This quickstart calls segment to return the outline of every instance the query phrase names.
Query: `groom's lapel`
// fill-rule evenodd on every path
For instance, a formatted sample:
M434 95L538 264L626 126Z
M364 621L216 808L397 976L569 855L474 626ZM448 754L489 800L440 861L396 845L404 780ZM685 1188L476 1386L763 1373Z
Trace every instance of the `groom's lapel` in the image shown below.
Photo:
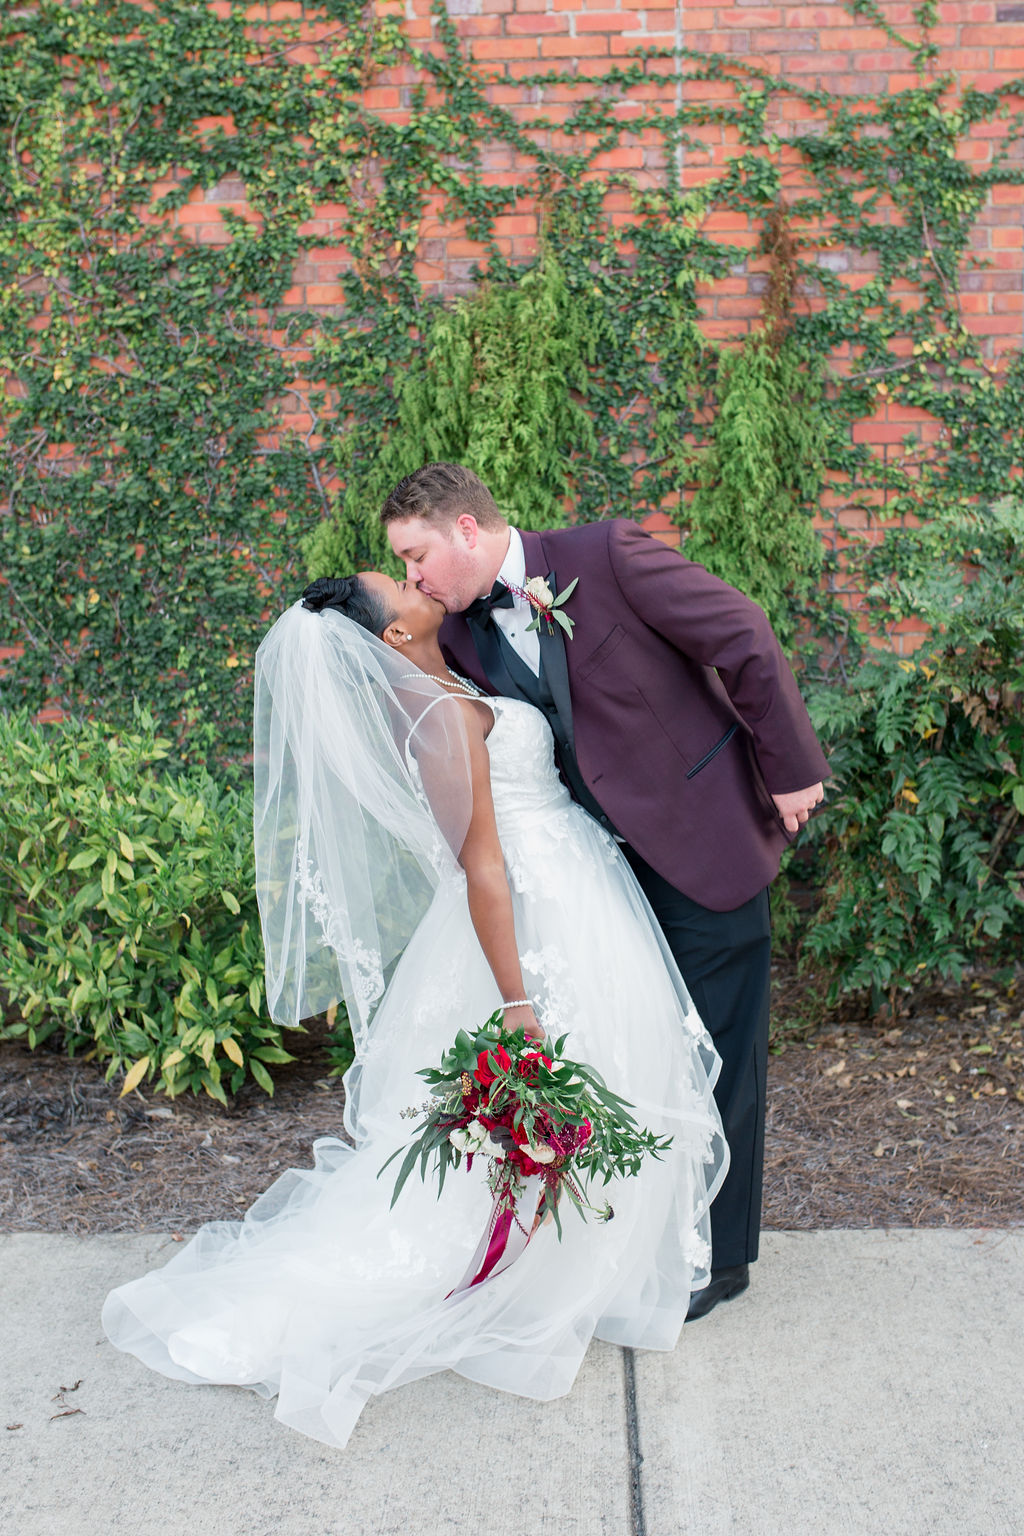
M565 635L560 625L554 624L553 633L549 632L548 626L542 616L539 627L540 651L545 675L570 748L575 753L571 698L568 673ZM558 593L556 574L553 570L547 573L547 581L553 593Z
M507 665L501 644L498 626L492 621L486 624L467 617L465 621L486 676L498 693L531 702L528 694L521 688Z
M568 672L565 635L560 625L553 625L554 633L548 633L548 627L542 617L539 627L540 650L546 679L571 749L575 752L571 697ZM528 530L521 532L524 550L527 578L545 573L552 592L557 593L556 573L548 568L542 538L538 533Z

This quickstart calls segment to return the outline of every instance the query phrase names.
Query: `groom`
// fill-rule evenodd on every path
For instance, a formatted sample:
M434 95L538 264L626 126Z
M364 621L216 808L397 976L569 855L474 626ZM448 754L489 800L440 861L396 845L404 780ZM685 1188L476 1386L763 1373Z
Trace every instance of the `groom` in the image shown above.
M384 504L380 518L410 580L449 612L439 636L451 666L489 691L527 699L542 709L552 726L561 773L575 798L618 839L649 901L724 1064L714 1092L731 1152L730 1170L712 1208L713 1271L709 1286L692 1297L689 1320L747 1289L749 1263L757 1258L762 1184L770 945L768 892L782 852L822 797L827 768L790 669L761 608L701 567L681 557L629 521L597 522L538 534L509 527L482 481L458 464L428 464L401 481ZM528 581L553 611L531 632L537 613L526 592ZM571 635L554 616L557 611L571 623Z

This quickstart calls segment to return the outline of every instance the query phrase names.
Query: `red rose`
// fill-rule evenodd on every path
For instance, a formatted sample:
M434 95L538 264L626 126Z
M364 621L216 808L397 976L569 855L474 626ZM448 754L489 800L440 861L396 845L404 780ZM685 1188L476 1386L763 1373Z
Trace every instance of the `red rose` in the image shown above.
M530 1144L537 1146L545 1145L552 1140L552 1129L551 1122L545 1114L537 1114L534 1120L532 1133L528 1133L524 1120L517 1126L512 1123L510 1118L509 1125L510 1133L516 1144L520 1147Z
M539 1052L532 1052L523 1057L517 1068L519 1075L525 1080L531 1083L535 1083L538 1076L540 1063L550 1069L553 1060Z
M488 1087L495 1080L497 1073L492 1065L493 1061L501 1070L508 1071L511 1066L511 1059L504 1047L499 1046L491 1050L486 1050L479 1053L477 1067L473 1075L482 1087Z

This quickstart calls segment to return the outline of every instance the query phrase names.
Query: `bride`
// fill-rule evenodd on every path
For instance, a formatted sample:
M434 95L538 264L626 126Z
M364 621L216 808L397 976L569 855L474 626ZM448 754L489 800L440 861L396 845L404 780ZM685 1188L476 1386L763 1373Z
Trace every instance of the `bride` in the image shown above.
M709 1208L729 1162L711 1090L720 1064L640 889L614 841L569 796L557 774L547 721L527 702L486 696L447 669L436 638L445 609L409 583L370 573L314 585L274 625L257 652L254 774L257 884L266 953L268 1005L275 1020L290 1026L344 997L353 1029L356 1058L345 1078L345 1139L329 1136L314 1143L314 1168L287 1170L238 1221L208 1222L165 1266L112 1291L103 1307L103 1326L113 1345L181 1382L240 1385L277 1401L276 1418L319 1441L344 1446L368 1397L446 1368L479 1383L541 1400L568 1393L591 1338L667 1351L677 1343L692 1291L707 1284L711 1261ZM425 1099L418 1068L435 1065L460 1028L474 1029L503 1006L505 1024L539 1039L568 1033L566 1054L591 1064L635 1107L638 1123L673 1140L664 1158L598 1192L616 1213L606 1224L564 1215L562 1237L546 1222L510 1268L456 1294L491 1213L484 1159L449 1176L442 1197L413 1175L392 1209L394 1165L379 1179L381 1167L413 1134L404 1111Z

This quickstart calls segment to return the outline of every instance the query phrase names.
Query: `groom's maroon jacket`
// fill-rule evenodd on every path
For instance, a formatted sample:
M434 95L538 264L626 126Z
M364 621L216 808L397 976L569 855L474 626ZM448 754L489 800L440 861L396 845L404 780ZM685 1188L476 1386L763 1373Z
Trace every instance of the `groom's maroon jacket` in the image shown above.
M564 684L567 676L576 759L585 783L622 836L664 878L695 901L716 911L733 910L766 886L777 873L780 854L790 840L769 795L804 789L823 779L829 771L791 672L762 609L734 589L627 521L609 521L541 533L522 531L527 576L548 576L555 592L580 579L564 610L576 623L571 640L539 628L544 666L564 722ZM496 691L484 673L465 617L451 614L443 623L439 639L455 667L492 693Z

